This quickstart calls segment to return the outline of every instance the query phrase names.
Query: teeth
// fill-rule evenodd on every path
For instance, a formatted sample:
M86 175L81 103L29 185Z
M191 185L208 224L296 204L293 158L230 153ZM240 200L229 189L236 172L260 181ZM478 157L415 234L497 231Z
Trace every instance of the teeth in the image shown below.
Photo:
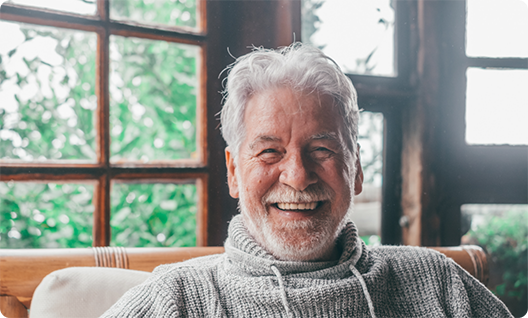
M311 202L307 203L277 203L277 205L280 209L285 210L313 210L317 207L317 202Z

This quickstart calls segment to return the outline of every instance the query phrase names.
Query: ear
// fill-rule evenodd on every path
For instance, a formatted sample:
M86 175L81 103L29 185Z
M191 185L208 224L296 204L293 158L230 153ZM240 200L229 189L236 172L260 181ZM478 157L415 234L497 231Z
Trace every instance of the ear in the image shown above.
M354 183L354 193L355 195L359 195L362 191L362 186L364 178L362 167L360 161L360 149L358 144L356 160L355 166L356 164L356 173Z
M228 174L228 181L229 191L230 195L234 198L238 198L239 196L238 182L236 176L235 170L236 168L233 155L232 154L229 149L229 147L226 147L225 151L225 155L226 163Z

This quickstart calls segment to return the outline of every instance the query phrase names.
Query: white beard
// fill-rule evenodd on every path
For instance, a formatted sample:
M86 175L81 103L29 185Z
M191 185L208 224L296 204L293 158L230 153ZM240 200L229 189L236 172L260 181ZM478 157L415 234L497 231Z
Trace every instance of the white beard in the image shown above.
M315 184L300 192L283 185L277 184L265 194L260 205L255 207L250 212L247 202L243 184L239 184L240 193L239 208L243 217L243 221L249 233L257 242L262 247L278 259L292 261L311 261L320 260L331 255L334 251L336 239L348 220L347 215L351 213L353 197L351 193L349 202L334 202L335 195L332 189L323 184ZM275 202L313 202L316 201L331 201L332 211L321 211L309 219L283 222L282 224L274 224L270 218L266 207Z

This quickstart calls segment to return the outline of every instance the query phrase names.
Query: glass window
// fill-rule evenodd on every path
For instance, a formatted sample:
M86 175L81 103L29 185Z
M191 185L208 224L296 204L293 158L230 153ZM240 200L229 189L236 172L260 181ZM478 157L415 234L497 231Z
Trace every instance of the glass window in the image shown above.
M207 244L207 214L208 168L205 164L206 145L204 73L207 39L199 18L205 15L201 0L148 1L40 0L10 0L2 4L3 15L0 24L0 183L0 239L0 247L15 248L48 247L127 246L187 246ZM178 30L166 28L160 37L159 28L146 27L140 23L178 26ZM131 21L133 29L110 18Z
M110 18L116 20L129 20L145 24L174 26L196 28L198 25L197 5L196 0L112 0L110 3Z
M360 150L361 162L364 174L363 190L362 193L354 198L354 210L352 218L359 230L359 233L368 245L375 245L380 243L381 221L382 176L383 158L383 138L384 118L382 113L366 112L360 112L359 135L358 142L360 145Z
M466 143L471 144L495 144L528 145L528 127L527 123L528 113L528 70L515 70L468 68L467 73L466 114Z
M79 184L67 183L63 184L26 182L11 182L0 182L0 248L31 248L88 247L92 245L92 238L93 216L94 207L92 203L93 191L93 184Z
M335 60L346 73L362 74L367 75L396 76L394 52L394 23L395 19L393 5L394 1L386 0L360 1L342 0L302 0L302 41L320 48Z
M8 0L5 2L16 4L48 9L67 12L72 13L88 15L94 15L96 12L96 0L31 0ZM4 1L0 1L0 5L1 3Z
M466 51L467 56L478 57L496 57L500 58L509 57L528 57L528 2L524 0L467 0Z
M66 159L95 161L95 144L94 112L97 107L97 98L95 94L95 64L96 34L92 33L0 21L0 81L0 159L6 160L40 161Z
M197 69L198 47L189 45L141 39L112 36L110 40L111 74L110 88L111 106L110 110L111 138L111 162L118 163L129 161L139 161L143 163L163 160L197 158L196 129L197 125L196 116L198 85Z
M112 238L111 245L116 246L133 247L196 246L197 193L195 184L176 184L168 183L140 184L122 183L114 182L112 189L112 204L111 208L112 214L111 222L112 230Z
M488 286L508 307L514 316L519 317L524 316L528 309L527 299L528 295L528 205L490 204L467 204L461 206L462 218L462 244L479 244L489 255L488 260L490 275Z

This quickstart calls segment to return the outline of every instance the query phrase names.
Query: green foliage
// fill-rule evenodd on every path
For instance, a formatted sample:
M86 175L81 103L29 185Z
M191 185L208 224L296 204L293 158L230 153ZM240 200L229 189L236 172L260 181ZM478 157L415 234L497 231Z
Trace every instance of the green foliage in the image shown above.
M302 39L298 39L303 42L310 45L315 46L311 40L312 35L318 31L321 21L316 13L319 8L324 4L325 0L302 0L301 4L302 28ZM324 49L324 46L319 46L318 49Z
M27 161L53 159L95 159L95 147L94 112L96 107L95 86L95 34L82 32L21 25L20 29L25 40L1 59L0 72L3 76L2 88L15 85L17 89L13 91L17 106L9 108L0 108L0 159L21 159ZM40 49L42 54L35 54L35 49Z
M360 41L355 44L356 50L347 52L353 54L355 51L362 52L364 47L369 48L368 53L363 52L361 55L352 55L346 58L348 61L342 59L337 61L346 73L352 73L368 75L388 75L378 67L378 50L382 45L385 40L378 36L374 30L367 26L357 23L354 27L358 30L347 30L365 32L371 34L372 38L378 40L378 44L373 45ZM302 42L313 46L325 51L328 45L334 46L336 42L326 38L326 42L321 42L314 37L320 30L323 24L333 24L334 21L322 21L319 15L321 14L319 8L322 11L327 10L330 5L325 8L321 9L326 3L334 3L333 1L321 0L301 0L302 36ZM392 36L394 23L391 18L394 8L386 11L381 3L372 1L357 1L357 4L362 3L356 7L364 13L376 13L376 15L368 14L369 18L379 26L384 28ZM392 0L390 7L393 7ZM343 29L345 33L348 31Z
M0 184L0 248L32 248L87 247L92 245L92 239L93 207L92 203L93 191L93 186L72 184L19 183L9 182Z
M110 13L112 19L118 19L131 20L146 23L172 26L193 27L197 27L196 4L196 0L112 0L110 3Z
M20 25L21 42L6 54L0 54L0 88L12 91L13 104L0 103L0 159L33 161L52 159L81 159L96 160L95 145L94 112L97 106L95 91L95 68L96 34L25 25ZM170 159L193 158L196 152L196 131L197 59L200 48L187 45L156 41L111 36L110 117L112 161L142 160L146 161ZM92 246L93 208L93 186L83 185L9 182L0 184L0 248L81 247ZM112 245L127 246L192 246L196 244L196 224L197 194L195 185L153 184L115 184L112 194ZM193 0L178 3L186 7L195 5ZM195 13L191 13L190 24L195 25ZM137 193L137 199L131 200L131 193Z
M380 237L377 235L371 235L369 236L361 236L361 239L364 241L367 246L376 246L380 245L381 239L380 241Z
M528 281L527 277L528 265L528 211L518 210L514 210L506 213L501 217L495 217L489 216L484 224L480 225L476 230L471 230L468 234L470 238L485 248L499 268L504 269L503 282L492 291L498 295L522 300L527 298Z
M112 245L116 246L135 247L196 246L196 231L197 194L195 185L155 184L122 184L114 183L112 190L112 217L111 221L112 233Z
M145 162L155 160L193 158L196 152L196 98L197 82L196 67L197 47L187 45L147 40L134 39L112 36L111 41L112 70L110 91L111 95L110 121L111 127L111 160L115 162L131 160L135 161L140 160Z

